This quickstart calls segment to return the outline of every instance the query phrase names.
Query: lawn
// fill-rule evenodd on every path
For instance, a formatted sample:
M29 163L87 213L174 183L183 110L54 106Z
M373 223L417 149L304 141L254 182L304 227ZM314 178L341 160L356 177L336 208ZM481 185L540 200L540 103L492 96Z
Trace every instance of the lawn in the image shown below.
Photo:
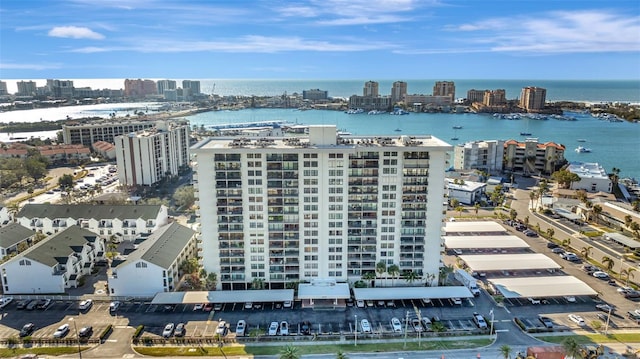
M71 354L78 353L78 347L39 347L37 348L0 348L0 357L5 358L10 358L19 356L27 354L33 354L50 356L54 356ZM88 349L88 347L83 347L82 350Z
M610 343L614 342L629 343L640 343L640 333L618 333L614 334L610 334L606 335L602 334L570 335L564 336L540 336L536 338L547 342L560 344L567 338L574 338L578 344Z

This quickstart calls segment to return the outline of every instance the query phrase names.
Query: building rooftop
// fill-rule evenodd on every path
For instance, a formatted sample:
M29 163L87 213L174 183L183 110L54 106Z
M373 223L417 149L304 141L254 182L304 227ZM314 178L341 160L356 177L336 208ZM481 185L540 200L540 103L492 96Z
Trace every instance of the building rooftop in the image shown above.
M35 232L17 223L13 223L0 228L0 247L4 248L8 248L13 246L22 241L34 235Z
M78 204L74 205L42 204L27 204L17 214L16 218L47 218L51 219L66 218L87 219L91 218L100 220L101 219L156 219L161 209L161 205L101 205Z
M43 240L25 251L17 255L13 260L24 257L52 267L58 264L66 264L69 257L74 253L78 253L82 251L83 246L90 242L94 242L98 236L94 233L76 226L71 226L63 231Z
M470 181L465 181L461 184L459 183L457 184L453 182L456 180L449 178L446 179L447 183L447 187L452 190L455 190L467 192L474 192L482 188L487 186L487 184L486 183Z
M169 268L174 261L195 234L195 231L187 227L180 225L176 221L160 228L152 233L145 241L141 243L137 249L127 256L126 260L119 263L116 267L131 263L141 259L154 264L162 268Z
M571 162L567 168L569 172L576 174L582 178L603 179L609 179L607 173L602 166L597 163L581 162Z

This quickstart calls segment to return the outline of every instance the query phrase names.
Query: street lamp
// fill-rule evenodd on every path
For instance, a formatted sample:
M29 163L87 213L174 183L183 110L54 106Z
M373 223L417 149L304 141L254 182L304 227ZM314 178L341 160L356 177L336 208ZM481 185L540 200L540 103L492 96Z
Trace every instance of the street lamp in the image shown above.
M491 318L490 329L490 339L494 338L493 337L493 333L494 319L494 314L493 307L490 311Z
M357 346L357 329L358 323L357 318L357 314L353 316L355 316L355 333L354 342L354 346Z
M605 336L608 335L608 328L610 320L611 310L612 312L612 307L609 307L607 318L606 325L605 323L605 328L604 332Z
M79 332L78 332L76 323L74 320L74 318L69 318L69 322L70 321L73 323L76 336L77 343L78 349L78 354L80 359L82 359L81 349L80 342Z

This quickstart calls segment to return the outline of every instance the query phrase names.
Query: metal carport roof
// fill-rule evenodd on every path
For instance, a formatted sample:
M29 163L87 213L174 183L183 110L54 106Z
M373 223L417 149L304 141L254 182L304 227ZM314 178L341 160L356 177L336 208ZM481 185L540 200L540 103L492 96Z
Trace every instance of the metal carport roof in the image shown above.
M566 210L562 208L554 208L555 213L567 219L572 220L582 220L581 216L574 213L570 211Z
M523 240L517 236L509 235L497 235L493 236L487 235L482 236L444 236L445 244L446 248L451 249L469 249L502 248L529 248L530 246Z
M302 300L305 299L347 299L351 297L348 283L334 283L322 285L310 283L300 283L298 286L298 299Z
M640 248L640 242L635 240L620 233L614 232L612 233L606 233L602 236L604 237L620 244L628 247L632 249L635 249Z
M293 301L294 297L294 289L283 289L279 290L249 290L227 291L203 291L181 292L164 292L156 294L151 304L178 304L215 303L229 303L252 302L276 302Z
M495 222L491 221L458 221L452 222L450 221L445 223L444 229L445 233L484 233L503 232L507 231L503 226Z
M439 287L400 287L378 288L353 288L355 300L392 300L415 299L433 299L456 298L470 298L474 296L467 287L461 286L443 286Z
M481 255L460 255L459 258L466 263L472 271L492 271L515 270L527 270L550 269L559 269L562 267L550 258L543 254L537 253L527 253L523 254L503 254Z
M535 298L569 296L594 296L598 293L585 283L573 276L546 276L544 277L506 278L489 279L489 282L506 298L511 298L530 297Z

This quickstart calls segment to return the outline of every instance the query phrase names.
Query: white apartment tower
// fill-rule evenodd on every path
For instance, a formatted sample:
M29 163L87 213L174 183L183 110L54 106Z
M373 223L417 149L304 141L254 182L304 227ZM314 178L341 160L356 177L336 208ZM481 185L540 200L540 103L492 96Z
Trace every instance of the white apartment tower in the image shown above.
M137 185L152 185L169 176L178 175L179 170L189 164L189 124L184 122L158 121L155 127L115 138L117 168L120 183L128 186Z
M177 86L177 84L175 80L159 80L157 83L157 91L159 95L164 95L164 92L168 90L176 90Z
M225 290L250 288L253 280L263 280L269 289L282 289L290 282L329 278L341 281L360 279L366 272L374 272L377 262L398 265L401 273L411 271L435 285L437 281L442 250L441 230L443 215L445 156L452 146L432 136L339 136L335 126L310 126L308 137L274 137L251 140L244 138L209 138L190 148L196 162L194 178L200 226L199 237L204 268L209 272L218 273L219 288Z
M504 145L505 141L501 140L489 140L485 141L474 141L455 146L454 151L454 169L464 171L472 170L476 169L483 170L489 173L501 172L503 167L504 149Z

